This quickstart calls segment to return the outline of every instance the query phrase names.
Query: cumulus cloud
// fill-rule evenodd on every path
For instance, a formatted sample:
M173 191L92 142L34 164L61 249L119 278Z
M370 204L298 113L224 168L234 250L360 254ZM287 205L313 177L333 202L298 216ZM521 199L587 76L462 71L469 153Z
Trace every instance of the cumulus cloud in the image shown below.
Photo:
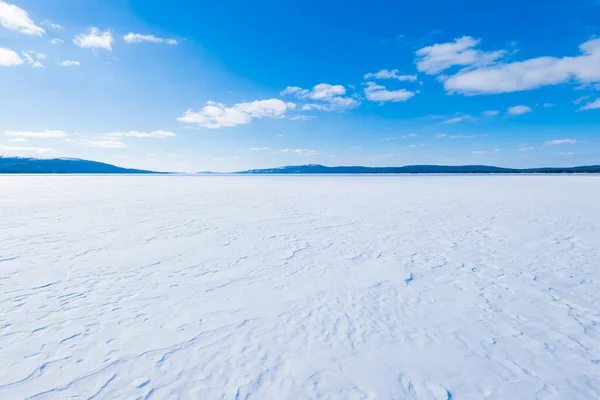
M56 38L51 40L50 39L50 43L54 45L61 43L65 43L63 42L65 41L59 38Z
M22 58L14 51L10 49L0 47L0 67L5 67L22 65L24 62Z
M108 30L101 32L99 28L94 27L89 30L87 34L83 33L76 35L73 41L76 46L83 48L101 48L112 52L112 46L113 38L111 32Z
M14 137L31 138L40 138L44 139L53 138L63 138L68 135L64 132L59 130L47 130L43 131L5 131L5 135Z
M416 81L418 76L414 75L398 75L399 69L389 70L383 69L375 73L368 73L364 75L364 79L395 79L399 81Z
M229 107L222 103L210 101L199 111L187 110L178 120L182 122L196 124L202 127L214 129L218 128L249 124L253 119L270 118L285 118L286 112L296 108L296 104L291 102L287 102L277 99L269 99L250 102L239 103Z
M556 106L555 104L551 103L544 103L543 106L545 108L551 108Z
M281 152L286 153L294 153L298 155L305 156L310 156L317 155L320 153L314 150L304 149L282 149Z
M409 134L402 136L402 139L412 138L413 137L417 137L417 134L413 133L409 133Z
M495 110L488 110L483 112L483 115L488 116L497 116L501 113L499 111Z
M523 105L517 105L519 106L508 107L507 112L511 115L522 115L524 114L533 112L533 111L530 107Z
M437 44L419 49L416 53L416 62L418 70L427 74L433 75L438 74L454 66L484 66L492 63L504 56L506 52L503 50L487 52L474 49L481 41L468 36L464 36L455 40L454 42Z
M67 60L62 60L64 61L59 61L58 60L57 65L65 67L81 66L79 61Z
M125 132L114 132L108 133L104 136L113 138L122 137L147 138L155 138L162 139L170 137L174 137L176 136L173 132L162 130L156 130L158 131L146 132L131 131Z
M124 41L130 44L147 42L152 43L162 43L172 45L178 44L178 41L174 39L164 38L157 37L153 35L147 35L135 33L129 33L123 36Z
M591 84L600 82L600 39L593 39L581 44L579 48L581 54L577 56L568 56L560 58L547 56L509 63L498 62L492 65L476 65L472 63L461 64L471 66L460 71L444 80L444 87L449 92L456 92L469 95L490 94L513 92L535 89L544 86L573 82L581 84Z
M34 147L24 146L10 146L0 145L0 149L3 153L8 154L40 154L54 152L54 150L49 148Z
M283 96L288 95L294 95L300 99L317 101L321 103L309 103L302 105L302 110L339 111L350 109L359 106L360 102L352 97L346 96L346 88L341 85L334 85L322 83L314 86L311 90L301 88L296 86L289 86L279 93Z
M28 139L20 137L15 137L17 138L13 138L6 140L9 142L28 142Z
M600 109L600 98L597 98L596 100L587 104L583 106L579 109L580 111L596 109Z
M118 149L126 147L125 143L115 140L103 140L102 141L98 141L88 142L91 147L103 148L108 149Z
M248 150L255 151L264 151L269 150L269 147L253 147Z
M571 139L560 139L556 140L546 141L545 144L547 146L559 145L570 144L574 144L578 143L577 140Z
M367 82L367 87L364 89L367 100L377 102L403 102L411 98L415 95L415 92L404 90L406 89L392 90L387 90L385 86L378 85L373 82Z
M45 30L33 22L26 11L15 5L9 4L0 0L0 25L8 29L20 32L29 35L42 36L45 32Z

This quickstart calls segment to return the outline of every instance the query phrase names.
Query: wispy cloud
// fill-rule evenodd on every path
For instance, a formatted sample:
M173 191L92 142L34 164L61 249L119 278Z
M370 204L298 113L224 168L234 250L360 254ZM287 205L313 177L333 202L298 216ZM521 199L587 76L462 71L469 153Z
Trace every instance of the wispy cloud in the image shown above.
M600 109L600 98L597 98L596 100L585 105L580 108L579 111L591 110L594 109Z
M80 62L78 61L68 60L64 60L62 61L57 61L56 64L63 67L67 67L80 66Z
M574 144L578 143L577 140L571 139L557 139L559 140L554 140L546 141L545 144L547 146L559 145L570 144Z
M164 44L175 45L179 42L175 39L167 38L163 38L157 37L153 35L147 35L135 33L129 33L125 35L124 34L123 38L125 42L130 44L147 42L152 43L162 43Z
M281 152L286 153L292 153L303 156L312 156L317 155L320 153L314 150L304 149L297 148L299 149L282 149Z
M449 119L442 122L444 124L453 124L461 122L472 118L472 116L467 114L463 114L465 115L460 115Z
M364 75L364 79L394 79L400 81L409 81L413 82L417 80L417 75L398 75L399 69L389 70L383 69L375 73L368 73Z
M120 141L112 140L103 140L101 141L95 141L89 142L89 146L98 148L113 149L119 149L127 147L126 144Z
M4 131L5 135L14 137L35 138L49 139L50 138L63 138L68 135L64 132L59 130L46 130L44 131Z
M499 111L495 110L488 110L481 113L485 116L489 116L489 117L493 116L497 116L501 113Z
M3 153L8 154L36 154L51 153L55 151L54 149L37 147L21 146L10 146L0 145L0 149Z
M153 138L162 139L177 136L173 132L162 130L156 130L158 131L146 132L133 131L121 132L111 132L106 134L105 137L118 138L124 137L145 138Z

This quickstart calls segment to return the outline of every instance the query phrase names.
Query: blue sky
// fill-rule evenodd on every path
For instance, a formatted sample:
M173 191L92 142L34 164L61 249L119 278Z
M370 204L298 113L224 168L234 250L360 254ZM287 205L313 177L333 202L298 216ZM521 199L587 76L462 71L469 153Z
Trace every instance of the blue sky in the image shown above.
M483 2L479 1L363 2L306 1L298 2L232 0L223 2L116 0L0 0L0 154L45 157L74 157L98 160L125 166L170 171L227 171L296 164L319 163L328 165L487 164L512 167L600 165L600 0Z

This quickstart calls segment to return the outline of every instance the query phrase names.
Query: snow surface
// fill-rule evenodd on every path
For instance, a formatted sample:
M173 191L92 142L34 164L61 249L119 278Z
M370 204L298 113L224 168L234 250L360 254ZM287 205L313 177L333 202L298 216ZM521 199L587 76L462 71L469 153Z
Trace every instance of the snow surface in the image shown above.
M42 398L355 399L587 399L600 398L600 177L585 176L1 176L0 181L0 399Z

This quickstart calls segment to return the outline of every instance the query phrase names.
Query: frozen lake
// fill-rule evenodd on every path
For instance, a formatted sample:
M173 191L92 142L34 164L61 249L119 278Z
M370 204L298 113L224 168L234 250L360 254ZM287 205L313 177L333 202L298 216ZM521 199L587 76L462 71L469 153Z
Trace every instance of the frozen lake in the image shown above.
M0 176L0 399L40 398L329 399L599 399L600 393L600 176Z

